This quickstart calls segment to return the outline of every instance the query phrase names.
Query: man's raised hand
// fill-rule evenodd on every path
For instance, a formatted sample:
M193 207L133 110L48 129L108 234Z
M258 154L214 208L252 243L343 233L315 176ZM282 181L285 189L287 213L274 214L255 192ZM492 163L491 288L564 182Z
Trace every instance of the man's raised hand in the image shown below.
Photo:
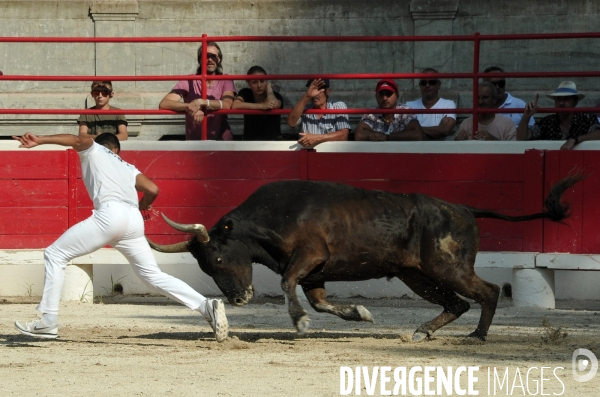
M539 108L538 107L539 94L536 94L536 96L534 100L525 106L524 115L524 117L531 117L535 114L536 114Z

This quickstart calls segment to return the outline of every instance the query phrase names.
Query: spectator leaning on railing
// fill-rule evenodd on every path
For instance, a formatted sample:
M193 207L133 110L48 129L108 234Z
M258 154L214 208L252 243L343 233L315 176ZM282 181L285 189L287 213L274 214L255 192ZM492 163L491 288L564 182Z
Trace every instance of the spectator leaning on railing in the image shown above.
M316 79L310 80L306 83L307 91L297 103L289 114L287 120L288 125L293 128L301 121L301 128L300 137L298 143L305 147L313 147L320 143L330 141L347 141L350 130L349 118L347 114L303 114L305 110L311 109L347 109L346 104L340 101L332 102L328 101L330 90L329 79Z
M536 94L535 100L526 105L523 117L518 127L517 136L517 140L529 140L533 139L548 140L567 140L561 147L561 150L568 150L573 148L577 144L584 141L600 139L600 124L597 119L596 115L588 113L577 113L573 112L565 113L558 113L547 116L536 122L533 126L529 127L528 122L538 110L538 105L539 94ZM574 108L585 95L578 93L575 82L570 81L562 81L554 93L545 95L554 101L555 108Z
M418 141L422 139L422 130L414 114L365 114L362 118L356 130L355 136L355 140L360 141ZM398 86L393 80L383 79L378 82L376 86L376 93L375 97L378 104L377 109L409 109L409 107L402 105L398 105L399 93Z
M488 113L482 113L478 115L478 127L474 137L476 140L497 141L506 141L515 140L516 130L514 124L511 119L500 114ZM487 109L493 108L496 100L497 94L495 87L491 82L481 82L478 87L478 103L480 108ZM461 123L455 139L457 141L473 139L473 116L471 116Z
M405 103L409 108L418 110L431 109L456 109L456 105L454 101L438 97L441 86L441 81L435 77L428 79L420 79L419 84L421 98ZM456 114L448 113L446 114L416 114L416 118L421 126L424 140L444 140L453 133L456 122ZM427 68L420 73L438 73L437 69Z
M235 96L235 87L232 80L207 80L207 99L202 99L202 80L181 80L173 88L160 102L159 109L163 109L182 112L186 112L186 140L200 140L202 135L202 121L207 110L230 109ZM233 136L228 122L227 115L209 113L207 123L207 139L212 140L232 140ZM211 75L223 75L222 63L223 55L217 43L209 42L207 46L207 54L206 75ZM202 45L197 52L199 66L196 73L198 75L202 73Z
M264 110L268 111L272 109L281 109L283 100L282 96L278 93L274 92L270 82L263 78L267 73L261 66L252 66L247 73L249 75L254 75L255 79L247 80L248 88L241 89L233 102L232 109ZM281 139L281 118L279 114L272 115L265 111L265 115L244 115L244 122L243 141L268 141Z
M87 114L80 116L78 120L79 128L79 136L83 138L89 138L94 139L99 135L103 133L110 133L116 135L119 141L128 140L127 121L124 115L105 114ZM91 93L96 105L90 108L92 110L121 110L109 105L109 101L114 95L112 83L109 81L93 81L91 87Z

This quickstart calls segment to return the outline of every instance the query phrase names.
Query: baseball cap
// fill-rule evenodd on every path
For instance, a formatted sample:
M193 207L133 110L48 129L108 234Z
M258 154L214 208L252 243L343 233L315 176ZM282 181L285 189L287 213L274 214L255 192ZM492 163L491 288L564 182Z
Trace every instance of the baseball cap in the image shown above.
M392 92L398 93L398 87L396 83L393 80L389 79L382 79L377 83L376 88L376 92L379 92L383 90L394 91Z
M321 79L323 80L325 84L324 84L323 88L329 88L330 86L330 84L329 79ZM315 79L309 79L306 84L307 89Z

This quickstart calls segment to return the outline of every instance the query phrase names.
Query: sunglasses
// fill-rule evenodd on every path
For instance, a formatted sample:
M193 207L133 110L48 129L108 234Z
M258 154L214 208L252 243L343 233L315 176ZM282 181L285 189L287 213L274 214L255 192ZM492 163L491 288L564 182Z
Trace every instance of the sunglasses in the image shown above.
M501 81L493 82L492 84L499 88L504 88L506 83L506 81L504 80L499 80Z
M386 90L380 90L382 91L378 91L378 94L384 97L390 97L396 93L394 91Z
M428 85L433 86L439 83L439 80L420 80L419 84L420 86L424 86Z
M111 90L107 89L94 89L96 90L92 90L92 96L97 96L101 95L105 97L107 97L111 95Z
M211 59L212 61L217 62L218 60L218 55L211 53L207 53L207 59Z

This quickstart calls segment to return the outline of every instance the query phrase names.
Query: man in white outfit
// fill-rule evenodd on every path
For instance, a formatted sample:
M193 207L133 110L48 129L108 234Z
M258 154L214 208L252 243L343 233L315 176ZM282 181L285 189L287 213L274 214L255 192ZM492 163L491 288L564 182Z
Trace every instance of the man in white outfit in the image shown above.
M441 81L433 77L429 79L422 79L418 82L421 94L421 98L405 103L409 108L418 110L433 109L449 109L448 113L436 114L416 114L417 119L422 128L423 134L423 140L444 140L453 133L456 122L456 114L450 112L454 109L456 109L456 105L454 101L438 97L441 86ZM438 73L437 69L427 68L420 73Z
M12 137L21 143L20 148L31 148L44 144L54 144L71 147L77 151L80 157L82 176L87 190L94 204L94 210L92 216L68 229L61 237L45 250L45 279L42 299L36 310L42 313L40 318L26 323L14 322L20 333L34 337L52 339L58 337L58 312L67 263L74 258L90 253L108 244L121 252L130 263L135 273L150 288L202 314L213 328L216 340L220 343L227 338L228 325L223 302L217 299L207 299L182 281L162 272L158 266L144 235L144 221L141 211L149 210L159 191L158 187L136 168L119 158L120 144L115 135L107 133L99 135L95 141L89 138L66 134L62 135L38 136L28 133L21 137ZM138 204L137 191L144 193Z

